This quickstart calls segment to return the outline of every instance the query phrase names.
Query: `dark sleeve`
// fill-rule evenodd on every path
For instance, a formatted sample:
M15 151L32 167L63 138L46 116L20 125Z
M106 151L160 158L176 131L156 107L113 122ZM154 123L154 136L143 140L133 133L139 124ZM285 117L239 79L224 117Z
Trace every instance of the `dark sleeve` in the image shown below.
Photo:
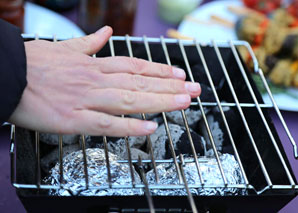
M21 31L16 27L0 19L0 127L3 122L7 121L17 106L20 100L27 83L26 78L26 58L24 44L23 40L21 36Z

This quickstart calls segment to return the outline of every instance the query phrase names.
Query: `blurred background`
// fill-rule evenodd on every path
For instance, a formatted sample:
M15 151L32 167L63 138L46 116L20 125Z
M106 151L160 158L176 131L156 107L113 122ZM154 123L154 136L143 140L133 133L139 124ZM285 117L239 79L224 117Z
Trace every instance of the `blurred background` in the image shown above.
M114 35L155 36L161 35L175 38L188 39L196 39L202 42L208 42L212 39L224 40L239 39L248 41L253 48L262 69L270 80L271 86L275 92L281 92L289 94L288 100L292 103L289 108L288 103L280 106L288 110L298 110L298 103L292 97L298 98L298 93L292 90L283 90L290 87L298 88L298 0L212 0L152 0L148 1L142 0L32 0L28 1L20 0L0 0L0 17L20 27L24 33L44 35L55 35L61 39L81 36L94 32L105 24L114 28ZM244 48L239 50L247 63L252 65L248 54Z
M106 24L114 28L114 35L124 35L156 37L160 36L184 39L196 39L201 42L208 42L213 39L218 40L233 40L237 39L249 41L259 62L260 67L266 75L269 84L279 107L283 110L283 114L297 142L298 140L298 133L295 133L298 126L298 17L298 0L29 0L0 0L0 18L5 20L21 28L23 33L37 34L41 37L55 35L61 39L83 36L93 32ZM8 128L2 128L0 136L0 175L0 212L25 212L12 187L9 180L9 139ZM298 207L297 197L280 212L295 212ZM245 49L238 49L244 61L252 68L252 60L248 53ZM290 160L292 167L298 164L292 160L291 147L285 147L287 153L291 155ZM264 101L270 103L268 96L264 92L263 97ZM297 169L293 167L297 179ZM259 79L255 79L257 84Z

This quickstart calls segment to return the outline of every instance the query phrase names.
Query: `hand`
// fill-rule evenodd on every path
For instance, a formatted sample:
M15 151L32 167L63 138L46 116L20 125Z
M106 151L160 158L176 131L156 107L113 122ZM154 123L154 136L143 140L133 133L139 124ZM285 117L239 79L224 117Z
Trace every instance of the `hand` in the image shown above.
M84 37L55 43L41 40L25 42L25 48L27 60L27 78L28 84L17 108L10 118L10 122L26 128L43 132L66 134L82 134L116 136L128 136L145 135L153 133L157 127L157 123L129 118L123 118L114 115L138 113L150 113L183 109L190 105L191 98L200 95L200 87L198 83L185 82L185 74L183 70L156 63L151 63L140 59L125 57L92 58L91 55L99 51L108 40L113 30L109 27L104 27L95 33Z

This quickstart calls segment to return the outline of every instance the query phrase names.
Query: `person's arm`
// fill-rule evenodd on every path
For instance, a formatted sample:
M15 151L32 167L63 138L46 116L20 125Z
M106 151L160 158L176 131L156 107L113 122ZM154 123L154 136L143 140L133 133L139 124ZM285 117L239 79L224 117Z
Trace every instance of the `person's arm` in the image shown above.
M27 83L26 78L26 58L23 40L21 36L21 31L16 27L0 19L0 127L3 122L7 121L17 106L20 100Z

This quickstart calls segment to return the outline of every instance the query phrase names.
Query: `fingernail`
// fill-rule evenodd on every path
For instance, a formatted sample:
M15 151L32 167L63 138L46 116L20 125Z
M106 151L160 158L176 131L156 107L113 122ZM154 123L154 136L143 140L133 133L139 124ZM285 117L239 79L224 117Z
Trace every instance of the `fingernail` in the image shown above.
M199 92L200 90L200 85L201 84L197 83L186 82L185 85L186 90L189 92Z
M179 68L173 67L172 71L175 77L182 79L183 79L187 76L186 75L184 70Z
M105 26L101 28L94 33L99 35L105 32L105 30L106 32L108 28L109 27Z
M184 104L190 102L190 97L191 96L182 94L180 95L175 95L175 100L177 104Z
M148 121L146 122L145 123L145 129L149 131L153 131L157 129L158 126L157 123Z

